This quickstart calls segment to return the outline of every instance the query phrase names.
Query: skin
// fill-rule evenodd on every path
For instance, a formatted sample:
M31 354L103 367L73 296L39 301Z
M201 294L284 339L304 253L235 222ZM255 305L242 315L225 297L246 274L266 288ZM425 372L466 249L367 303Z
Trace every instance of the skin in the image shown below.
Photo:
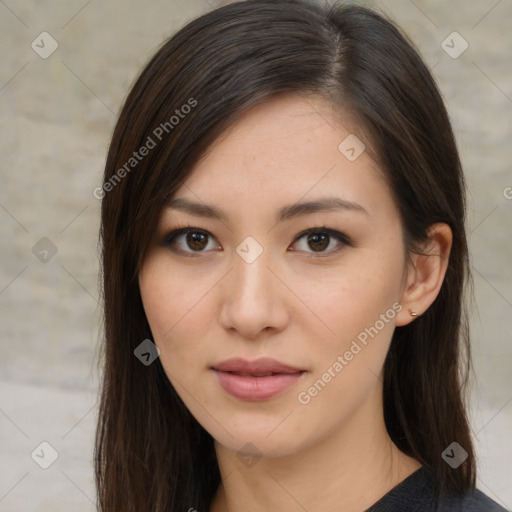
M365 510L421 465L398 450L389 437L384 424L382 398L382 369L395 326L415 321L408 308L421 315L436 298L444 277L451 245L451 232L446 224L434 224L421 255L412 254L406 259L401 220L383 175L366 151L350 162L337 148L351 131L333 118L330 105L320 98L290 95L271 100L249 111L217 141L174 196L224 209L226 220L204 218L167 207L162 213L155 238L138 278L145 311L168 378L195 418L214 438L222 481L211 507L211 512L260 511L324 512ZM235 399L221 388L211 366L235 355L250 360L266 356L307 371L292 388L265 401L252 402ZM358 334L377 322L394 304L403 306L308 404L299 403L298 394L309 389L347 351ZM312 213L276 223L276 211L283 206L328 196L358 203L366 212L344 209ZM199 245L187 245L186 235L179 236L174 245L193 256L175 252L162 241L173 230L186 225L207 231L210 236ZM344 245L331 236L324 245L306 236L294 241L301 230L325 227L344 233L352 242ZM264 251L248 264L235 250L248 235L254 238Z

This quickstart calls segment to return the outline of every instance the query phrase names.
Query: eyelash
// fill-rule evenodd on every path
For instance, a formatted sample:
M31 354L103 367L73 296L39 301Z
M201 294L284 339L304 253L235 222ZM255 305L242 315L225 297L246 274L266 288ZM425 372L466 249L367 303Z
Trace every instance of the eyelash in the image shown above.
M185 225L180 225L168 233L163 239L162 244L167 247L170 247L172 251L183 255L186 257L196 257L202 253L208 251L185 251L173 247L175 240L179 235L189 233L189 232L202 234L210 238L214 238L208 231L198 228L196 228L189 224ZM352 247L353 244L350 238L341 232L322 226L307 229L298 234L293 241L293 244L310 234L326 234L333 238L343 245ZM338 252L343 247L339 247L328 252L308 253L309 257L316 258L326 257Z

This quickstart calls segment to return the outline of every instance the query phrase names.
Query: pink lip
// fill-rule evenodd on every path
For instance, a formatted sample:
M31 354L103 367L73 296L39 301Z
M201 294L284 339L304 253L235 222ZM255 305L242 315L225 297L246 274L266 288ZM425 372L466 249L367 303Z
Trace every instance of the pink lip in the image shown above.
M259 401L268 399L288 389L295 384L305 371L269 358L261 358L252 362L238 358L234 358L222 362L212 367L218 377L220 385L226 392L239 399L251 401ZM257 374L271 373L274 375L262 376L257 376ZM236 373L251 374L253 375L240 375Z

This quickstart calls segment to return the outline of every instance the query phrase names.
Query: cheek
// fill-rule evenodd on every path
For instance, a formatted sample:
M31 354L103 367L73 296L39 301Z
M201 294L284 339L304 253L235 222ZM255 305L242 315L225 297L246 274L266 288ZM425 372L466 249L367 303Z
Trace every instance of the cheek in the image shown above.
M371 277L366 273L362 273L357 280L352 273L351 277L326 284L324 295L317 293L313 296L319 315L332 333L321 326L310 330L311 334L323 332L313 344L310 338L307 350L311 356L313 370L307 381L297 390L296 401L300 405L299 409L307 415L308 421L325 423L321 428L334 428L354 414L357 408L365 401L377 383L387 354L394 329L395 316L401 307L396 300L397 285L380 278L376 273ZM331 411L327 420L325 410Z
M312 286L311 276L303 277L297 284L297 293L316 315L307 315L308 344L304 348L305 353L309 352L314 370L308 382L309 386L321 378L318 388L322 389L322 382L329 381L329 393L322 392L323 397L320 402L336 398L340 393L357 402L357 397L371 386L380 371L386 356L395 326L395 318L401 307L399 302L402 271L400 244L387 251L359 250L356 257L346 259L344 265L327 272L322 268ZM331 378L333 373L338 378Z
M145 313L153 336L153 340L161 352L161 361L166 371L176 375L185 366L190 367L194 361L201 361L201 352L200 341L204 338L204 334L211 322L208 311L208 302L207 297L216 281L213 276L201 278L199 268L181 269L177 271L175 267L171 267L168 256L158 253L147 258L139 277L139 285Z
M201 282L193 278L182 270L178 270L170 265L168 257L159 250L148 256L139 275L139 285L143 304L146 315L154 336L161 342L174 331L176 326L185 319L187 315L199 301L202 291Z
M328 339L330 333L333 339L353 337L361 330L373 324L399 299L401 282L401 263L399 256L384 258L369 251L360 251L350 262L348 258L344 264L328 270L322 269L302 273L302 275L289 276L295 293L314 314L307 317L316 319L318 334Z

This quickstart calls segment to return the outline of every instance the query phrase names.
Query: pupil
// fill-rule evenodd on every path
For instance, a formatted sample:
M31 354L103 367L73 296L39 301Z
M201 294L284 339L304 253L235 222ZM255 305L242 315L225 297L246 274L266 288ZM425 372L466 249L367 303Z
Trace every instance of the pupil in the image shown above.
M199 250L204 248L206 244L202 243L206 240L206 235L199 233L188 233L187 238L187 242L190 248Z
M320 242L321 245L316 245L316 248L320 248L320 250L321 250L325 249L328 245L328 240L329 235L323 234L314 234L309 236L308 239L308 244L312 239L316 239L315 244L317 244L319 238L323 239ZM310 247L315 250L314 247Z

